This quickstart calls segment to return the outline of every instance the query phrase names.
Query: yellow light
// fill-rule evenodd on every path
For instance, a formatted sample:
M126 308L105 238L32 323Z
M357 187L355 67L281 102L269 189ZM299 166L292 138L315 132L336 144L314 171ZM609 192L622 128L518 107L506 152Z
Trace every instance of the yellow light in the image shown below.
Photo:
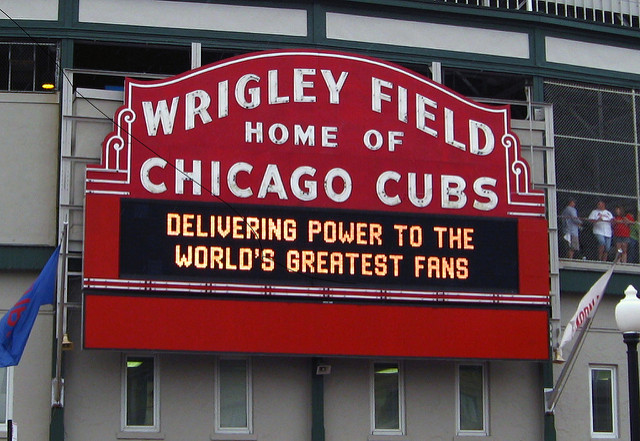
M55 88L55 85L51 83L43 83L41 87L46 90L50 90Z
M391 367L382 369L376 371L376 374L397 374L399 371L400 370L396 367Z

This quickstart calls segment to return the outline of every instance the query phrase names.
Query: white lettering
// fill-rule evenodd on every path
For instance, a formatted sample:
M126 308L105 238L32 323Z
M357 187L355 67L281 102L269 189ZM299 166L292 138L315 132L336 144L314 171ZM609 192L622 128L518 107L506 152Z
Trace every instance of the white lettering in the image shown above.
M210 96L203 90L196 90L185 94L185 130L189 130L195 128L195 119L196 115L199 116L203 124L211 123L212 119L207 110L211 101ZM196 106L196 98L201 102Z
M400 86L398 86L398 120L407 123L408 121L408 106L407 89Z
M469 119L470 147L470 152L477 155L488 155L493 151L495 144L494 136L490 127L483 123ZM484 132L485 143L483 147L479 147L479 131Z
M331 71L322 69L321 73L324 79L330 93L329 102L331 104L339 104L339 94L348 76L348 72L341 72L340 76L337 83Z
M391 96L383 92L382 89L384 87L389 89L393 87L393 83L373 77L372 78L372 110L381 114L382 110L382 101L391 102Z
M229 84L227 79L218 83L218 118L223 118L229 115Z
M227 176L227 184L230 191L236 196L240 198L250 198L253 194L251 188L243 188L238 185L237 178L237 173L243 172L251 174L253 167L252 165L245 162L238 162L230 167Z
M437 103L434 101L428 98L418 94L416 94L416 124L418 129L434 137L438 138L438 132L434 129L427 126L426 120L435 121L435 115L427 110L426 107L437 108Z
M211 161L211 194L215 196L220 196L220 161Z
M317 195L317 182L313 181L304 181L304 191L300 186L300 180L302 176L307 175L312 177L315 176L316 170L315 168L308 166L302 166L295 169L290 178L290 183L293 195L300 200L305 201L310 201L316 199Z
M166 165L167 161L161 158L153 157L146 160L142 165L140 170L140 174L141 182L144 188L151 193L155 194L159 194L165 192L167 188L164 182L158 184L152 183L150 177L151 169L155 167L159 167L163 169Z
M154 112L151 101L143 101L142 104L147 130L149 136L156 136L159 125L161 122L163 129L163 133L167 135L171 134L173 130L179 99L179 97L174 97L172 101L171 110L168 109L168 105L166 100L160 100Z
M400 138L404 136L404 132L394 131L389 131L388 133L388 137L389 151L393 152L394 150L395 152L395 146L398 145L402 145L403 141Z
M246 96L247 92L247 86L250 81L256 82L260 82L260 77L254 74L246 74L241 77L236 84L235 91L236 102L242 107L246 109L252 109L258 107L260 104L260 89L257 87L249 88L248 91L250 98L248 101Z
M328 197L335 202L344 202L349 198L352 190L352 182L350 176L346 170L339 168L334 168L329 171L325 177L325 190ZM335 189L333 183L336 178L343 180L343 190L339 194Z
M314 88L314 83L309 81L304 81L304 77L308 75L315 75L316 71L315 69L305 69L298 68L294 69L293 82L294 102L316 102L316 96L308 96L304 94L304 90L310 88Z
M461 209L466 205L467 198L464 192L466 186L466 182L462 177L453 175L441 175L441 204L442 208L453 209Z
M262 122L257 122L254 128L248 120L245 124L245 143L249 143L253 142L251 137L255 136L255 143L263 143L263 126Z
M433 178L431 174L423 174L423 186L424 188L423 192L424 196L421 198L418 197L417 182L417 177L416 173L408 173L408 195L411 202L414 206L419 207L425 207L429 205L432 199L433 188Z
M176 194L184 194L184 181L192 181L192 195L201 195L201 161L197 160L192 160L192 172L185 171L184 166L184 159L176 159L175 188Z
M260 198L264 198L269 193L276 193L281 200L285 200L288 199L277 165L269 163L264 174L257 197Z
M322 147L336 147L339 145L335 141L337 137L337 133L338 127L324 127L323 125L322 129Z
M304 130L300 125L296 124L294 127L294 145L302 145L315 146L315 127L311 125Z
M284 143L288 140L289 136L289 132L286 126L282 124L277 123L270 126L268 133L270 141L276 145L280 145ZM281 134L278 136L277 131Z
M464 151L466 150L466 145L454 139L455 135L454 126L454 111L448 108L444 108L445 133L445 143Z
M370 129L364 134L363 141L366 147L371 150L377 150L381 148L383 144L383 137L381 133L374 129ZM371 142L372 135L375 139L375 142Z
M393 206L397 205L401 203L401 198L397 195L393 196L389 196L386 190L385 186L387 181L392 180L396 182L399 182L401 178L400 174L394 171L386 171L381 174L378 178L376 184L376 190L380 201L389 206Z
M270 70L268 73L268 79L269 85L268 89L269 95L269 104L280 104L289 102L289 96L281 96L283 97L278 96L278 70Z
M474 200L473 207L476 209L483 211L489 211L497 207L498 202L498 198L497 194L493 191L489 189L485 188L485 186L495 187L497 181L493 178L483 177L476 179L473 185L474 192L481 197L487 198L489 200L486 202L481 202L477 200Z

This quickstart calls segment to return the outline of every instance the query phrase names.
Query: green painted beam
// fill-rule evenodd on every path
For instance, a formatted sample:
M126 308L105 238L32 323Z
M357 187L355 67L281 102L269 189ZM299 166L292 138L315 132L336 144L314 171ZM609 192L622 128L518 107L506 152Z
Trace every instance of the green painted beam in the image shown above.
M572 270L560 270L560 285L561 291L565 291L582 293L586 293L588 290L604 272L596 272ZM640 288L640 274L632 274L614 273L605 290L605 294L618 295L622 296L624 291L628 285L633 285L637 288Z
M53 252L56 247L48 246L20 246L0 245L0 271L38 271L42 269Z
M544 434L543 441L556 441L556 437L555 418L553 414L544 414ZM541 364L542 375L543 383L543 388L554 388L553 369L553 365L551 361L546 361ZM543 396L543 402L545 399L544 394Z
M50 430L50 441L64 441L64 407L52 407L51 413Z
M312 374L312 393L311 400L312 414L311 441L325 441L324 412L324 376L316 374L318 366L322 361L318 358L313 358L311 363L312 367L311 376Z

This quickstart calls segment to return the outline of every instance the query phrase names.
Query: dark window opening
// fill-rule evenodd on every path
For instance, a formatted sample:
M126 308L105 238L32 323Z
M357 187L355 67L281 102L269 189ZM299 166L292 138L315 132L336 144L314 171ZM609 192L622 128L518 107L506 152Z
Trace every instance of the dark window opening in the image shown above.
M58 61L58 52L56 44L44 43L0 42L0 91L6 91L27 92L57 90L56 76Z
M443 81L444 85L461 94L468 97L494 99L525 102L527 99L526 87L531 84L531 78L521 75L447 68L443 68ZM514 119L527 119L527 108L522 106L511 106L511 117Z
M235 51L211 49L207 49L203 48L201 55L201 63L203 66L221 61L230 58L244 54L250 51Z
M450 68L442 67L443 85L466 97L526 102L527 98L526 87L532 83L531 77L521 75ZM424 64L400 63L405 67L430 79L432 74L429 66ZM515 119L527 119L529 110L523 106L511 106L511 116Z
M74 68L129 72L174 75L190 69L190 48L184 47L171 47L132 45L120 45L77 43L74 49Z
M125 45L86 43L76 43L74 50L74 68L81 69L129 73L154 74L169 76L176 75L191 70L191 48L186 46L182 47L135 45ZM106 75L83 74L76 77L74 83L76 87L81 87L99 89L122 89L124 85L124 77L117 75L110 76ZM202 65L206 65L239 55L245 52L203 48L201 56Z
M177 47L133 45L96 44L90 43L77 43L74 48L74 68L82 69L136 73L157 74L170 76L184 72L190 69L191 63L190 47ZM84 75L80 84L76 82L75 87L83 87L105 89L123 88L124 78L118 76Z

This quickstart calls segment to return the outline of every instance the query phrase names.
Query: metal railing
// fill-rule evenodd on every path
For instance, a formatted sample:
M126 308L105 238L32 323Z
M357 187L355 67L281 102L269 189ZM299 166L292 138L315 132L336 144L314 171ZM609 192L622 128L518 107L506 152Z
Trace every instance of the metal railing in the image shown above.
M640 28L640 0L635 0L436 0L444 2L482 7L524 11L541 13L566 18L592 22L636 28Z

